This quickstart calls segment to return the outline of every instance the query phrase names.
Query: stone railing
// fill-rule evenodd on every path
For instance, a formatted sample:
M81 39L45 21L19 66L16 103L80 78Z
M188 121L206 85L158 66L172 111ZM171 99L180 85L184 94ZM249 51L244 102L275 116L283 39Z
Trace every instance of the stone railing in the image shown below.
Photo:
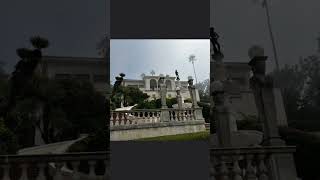
M135 110L119 111L111 111L110 116L110 125L111 127L115 126L124 125L137 125L141 124L160 123L162 122L162 117L165 113L166 115L166 122L175 121L186 121L201 120L203 119L202 114L202 113L199 114L200 118L197 118L196 111L202 111L201 107L197 109L192 108L180 109L167 108L165 109L139 109Z
M272 168L273 157L282 154L289 154L295 152L295 147L289 146L284 146L282 147L259 147L237 148L216 148L210 149L210 180L274 180L275 174L272 174L274 166Z
M0 156L0 179L3 180L51 180L96 180L109 179L109 152L93 152L91 153L80 153L39 155L5 155Z
M169 112L169 120L172 121L183 121L192 120L196 120L195 111L195 110L191 108L187 108L185 109L167 109Z
M155 123L160 122L160 118L161 112L159 109L154 110L152 109L147 109L143 110L138 110L118 111L111 111L110 116L110 126L125 125L142 124L151 123Z

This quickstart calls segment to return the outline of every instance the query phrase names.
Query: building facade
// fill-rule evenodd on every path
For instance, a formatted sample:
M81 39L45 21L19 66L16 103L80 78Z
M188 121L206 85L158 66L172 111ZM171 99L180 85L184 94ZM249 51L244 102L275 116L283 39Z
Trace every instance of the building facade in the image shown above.
M129 87L135 87L139 88L142 92L148 94L149 96L149 100L158 99L160 98L160 92L159 94L160 87L159 83L160 75L158 76L146 76L148 75L144 76L140 80L136 79L124 79L123 81L123 85ZM178 85L178 81L176 81L176 77L171 76L167 75L164 81L166 85L167 89L167 98L175 98L177 94L176 89ZM181 86L180 89L181 94L182 98L183 101L191 98L188 88L188 81L180 81ZM197 100L200 101L198 89L196 92L197 96Z
M109 80L107 75L109 66L107 62L106 58L98 58L76 57L72 57L50 56L43 56L42 61L38 69L41 74L49 78L54 79L69 79L86 80L92 83L97 91L101 92L105 94L107 90L109 84Z

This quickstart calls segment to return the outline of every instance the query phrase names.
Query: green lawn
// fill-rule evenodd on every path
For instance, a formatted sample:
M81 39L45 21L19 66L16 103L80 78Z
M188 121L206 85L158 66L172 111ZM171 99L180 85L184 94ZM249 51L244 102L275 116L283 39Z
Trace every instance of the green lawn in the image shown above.
M134 141L207 141L209 137L209 131L206 131L202 132L194 133L182 134L174 135L162 136L149 138L145 138L136 140Z

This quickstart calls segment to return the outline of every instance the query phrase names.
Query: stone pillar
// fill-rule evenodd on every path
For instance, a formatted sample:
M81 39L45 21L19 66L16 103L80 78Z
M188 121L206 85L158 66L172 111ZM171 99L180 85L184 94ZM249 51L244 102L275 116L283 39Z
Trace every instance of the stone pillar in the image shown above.
M180 109L184 108L183 107L183 106L182 103L183 105L181 93L180 87L181 88L180 80L177 80L176 93L178 94L176 95L178 107Z
M249 64L252 68L254 75L250 80L250 85L253 90L260 120L263 122L264 140L263 145L268 146L286 146L284 141L280 138L278 130L278 125L276 103L276 97L273 85L273 79L265 75L265 62L267 58L266 56L256 56L252 58ZM272 179L277 180L296 179L297 177L294 161L292 154L288 153L286 154L276 154L271 156L269 163L270 163Z
M192 77L189 77L188 80L189 85L188 88L191 98L192 102L192 107L194 108L198 108L199 106L198 107L197 102L196 95L197 97L195 85L193 85L193 81Z
M232 146L232 142L231 138L232 138L231 134L232 124L233 123L230 115L231 113L229 108L225 105L226 97L226 96L223 83L220 81L214 81L211 86L212 93L214 100L215 104L212 108L213 117L216 121L216 132L217 134L219 147L230 147Z
M167 89L164 81L164 77L160 77L159 83L160 87L161 106L161 115L160 120L161 122L165 122L169 121L169 113L168 108L166 102Z

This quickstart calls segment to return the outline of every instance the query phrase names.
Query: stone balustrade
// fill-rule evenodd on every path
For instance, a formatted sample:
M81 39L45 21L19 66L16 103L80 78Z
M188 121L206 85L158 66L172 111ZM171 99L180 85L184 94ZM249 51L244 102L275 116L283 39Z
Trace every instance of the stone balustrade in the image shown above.
M124 125L138 125L142 124L159 123L161 122L161 116L165 111L169 113L168 120L169 121L189 121L198 120L196 115L195 111L202 111L202 109L200 108L190 108L180 109L167 108L163 109L138 109L134 110L118 111L111 111L110 116L110 125L111 127L115 126ZM201 112L201 117L199 120L203 120L202 113Z
M125 125L141 124L152 123L160 122L160 117L161 111L157 109L158 110L138 110L118 111L111 111L110 116L110 126Z
M274 147L257 147L235 148L216 148L210 149L210 180L273 180L276 175L272 172L276 172L271 169L276 167L271 165L274 161L273 157L282 154L289 154L295 152L295 147L288 146Z
M4 155L0 156L0 179L3 180L77 180L96 180L109 179L109 152L93 152L91 153L80 153L37 155Z
M184 109L167 109L169 112L169 120L172 121L181 121L196 120L195 114L195 110L191 108L188 108Z

